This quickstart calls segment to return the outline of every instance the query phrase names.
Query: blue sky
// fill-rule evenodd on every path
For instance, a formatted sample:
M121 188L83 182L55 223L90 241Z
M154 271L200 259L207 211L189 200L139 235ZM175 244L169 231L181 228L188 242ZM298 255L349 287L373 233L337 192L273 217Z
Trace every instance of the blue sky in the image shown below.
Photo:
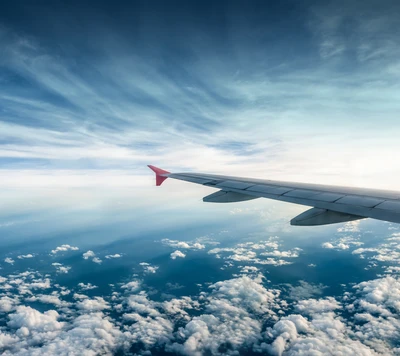
M116 3L49 2L34 3L18 1L0 8L0 163L3 187L92 185L139 186L152 184L145 164L150 163L178 171L193 170L292 180L400 189L397 177L400 173L396 160L399 143L400 75L398 5L395 1L273 2L258 1L200 2L175 1Z

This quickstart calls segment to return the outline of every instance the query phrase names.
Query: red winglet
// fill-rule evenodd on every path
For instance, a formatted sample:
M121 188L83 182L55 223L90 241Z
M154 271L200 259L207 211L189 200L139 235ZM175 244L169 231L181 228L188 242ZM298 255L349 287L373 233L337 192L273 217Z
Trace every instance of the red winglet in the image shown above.
M156 176L156 186L160 186L168 177L168 174L170 174L170 172L166 171L151 165L148 165L149 168L155 172Z

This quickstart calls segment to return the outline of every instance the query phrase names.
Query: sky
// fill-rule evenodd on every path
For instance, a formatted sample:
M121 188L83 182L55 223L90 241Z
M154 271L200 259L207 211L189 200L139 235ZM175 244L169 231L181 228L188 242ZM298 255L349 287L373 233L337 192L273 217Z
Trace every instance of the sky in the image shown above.
M399 4L394 1L290 1L276 2L254 1L170 1L96 2L95 6L89 2L16 1L11 4L2 4L0 14L0 174L2 187L61 186L151 186L146 164L154 164L171 171L198 171L277 179L390 189L400 189L397 177L400 172L395 158L399 147L399 24L397 18Z
M302 182L400 190L398 154L400 147L400 26L398 1L255 1L34 1L0 2L0 351L5 355L251 355L290 356L338 354L368 356L400 354L400 225L369 219L327 226L293 227L288 222L306 209L302 206L264 199L228 204L205 204L201 198L212 193L211 188L169 179L158 188L148 163L173 172L198 172Z

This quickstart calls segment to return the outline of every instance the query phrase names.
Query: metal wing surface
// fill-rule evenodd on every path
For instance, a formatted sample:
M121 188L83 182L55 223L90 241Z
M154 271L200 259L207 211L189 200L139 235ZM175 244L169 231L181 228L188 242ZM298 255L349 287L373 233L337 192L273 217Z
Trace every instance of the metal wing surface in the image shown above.
M208 174L198 173L171 173L153 166L149 166L156 174L156 182L159 186L166 178L171 178L215 188L220 190L203 198L203 201L221 203L236 202L260 198L266 198L313 207L292 219L290 224L306 226L322 225L369 218L392 222L400 223L400 192L394 191L326 185L267 180Z

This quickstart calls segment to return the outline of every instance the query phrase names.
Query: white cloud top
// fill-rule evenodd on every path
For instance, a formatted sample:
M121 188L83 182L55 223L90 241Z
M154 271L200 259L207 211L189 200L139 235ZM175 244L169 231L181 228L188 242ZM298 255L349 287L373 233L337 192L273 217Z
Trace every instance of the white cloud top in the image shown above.
M185 258L186 256L187 255L182 252L178 250L175 251L170 254L171 259L181 258Z
M77 247L66 244L63 244L63 245L56 247L57 248L53 250L52 249L51 254L57 254L58 252L75 251L79 250L79 248Z

